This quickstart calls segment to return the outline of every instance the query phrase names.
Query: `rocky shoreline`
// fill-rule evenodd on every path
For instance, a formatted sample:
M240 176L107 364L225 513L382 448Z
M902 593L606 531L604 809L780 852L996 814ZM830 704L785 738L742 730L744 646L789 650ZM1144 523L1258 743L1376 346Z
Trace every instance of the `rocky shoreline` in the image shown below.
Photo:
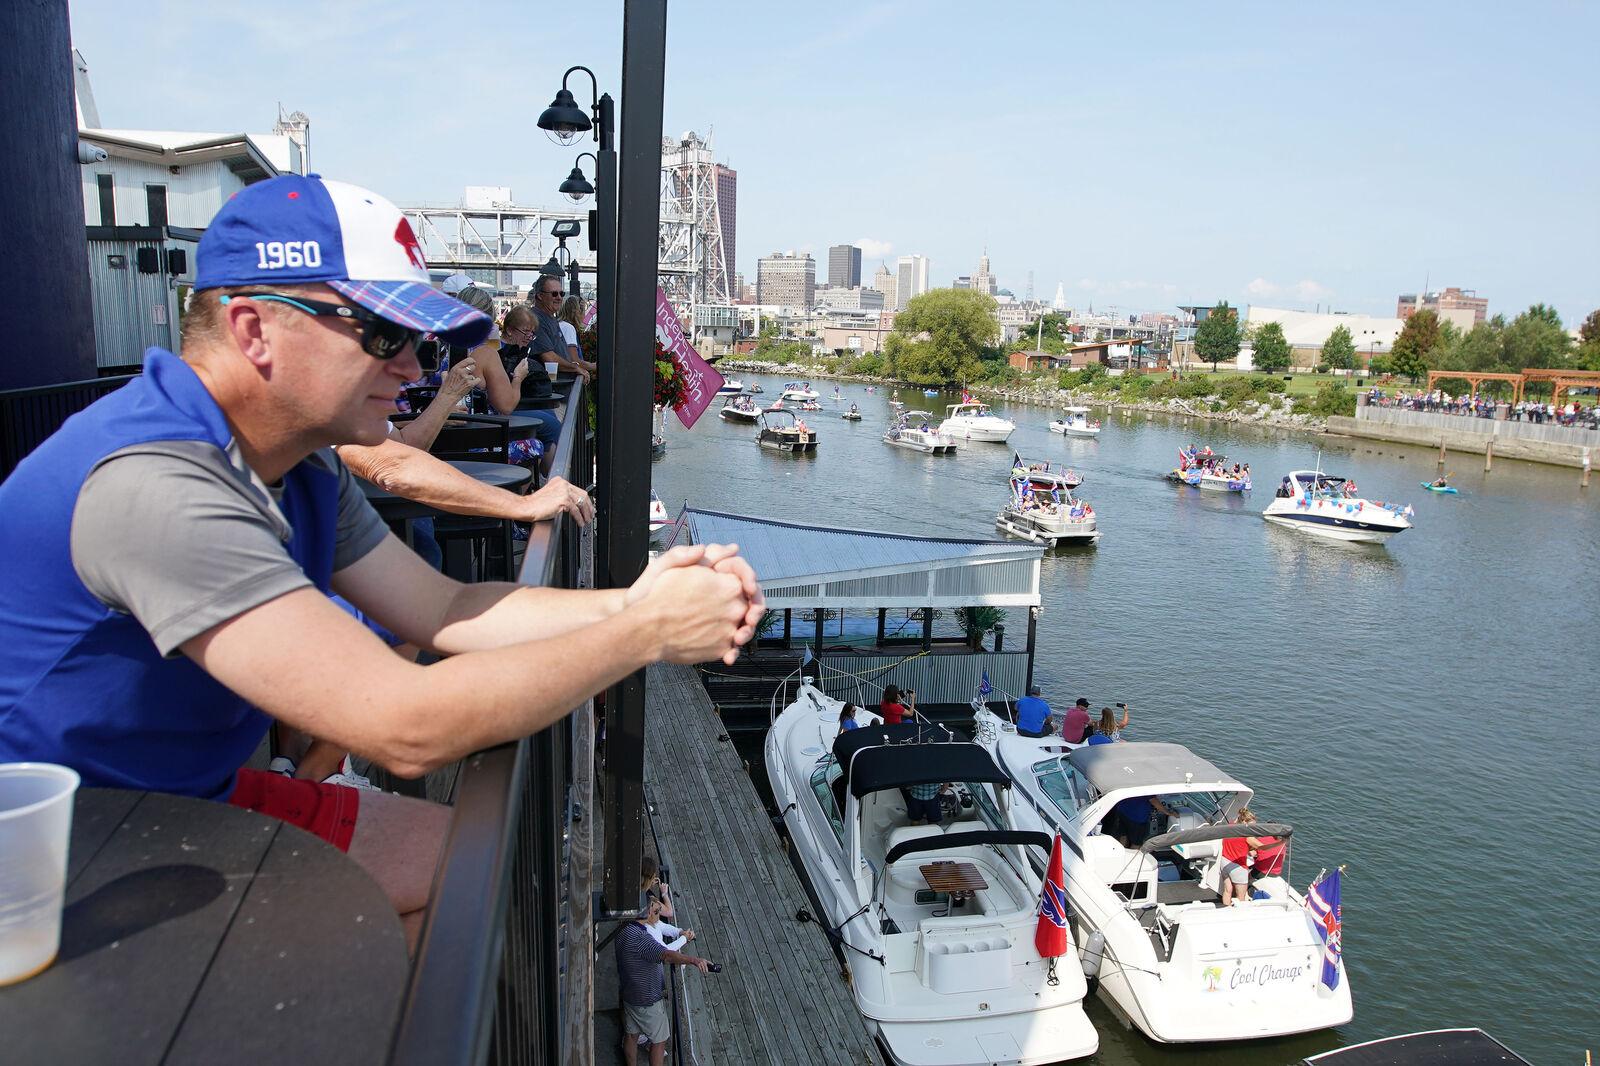
M1049 408L1071 405L1104 408L1120 411L1173 415L1293 431L1325 432L1328 420L1321 415L1294 412L1295 397L1278 396L1281 408L1249 400L1239 409L1210 410L1206 400L1147 400L1131 402L1114 401L1088 390L1068 390L1038 384L1029 386L999 387L988 385L972 385L966 390L975 396ZM770 374L797 379L846 381L895 388L922 388L901 381L855 374L831 372L816 364L784 364L723 358L716 365L720 371L734 370Z

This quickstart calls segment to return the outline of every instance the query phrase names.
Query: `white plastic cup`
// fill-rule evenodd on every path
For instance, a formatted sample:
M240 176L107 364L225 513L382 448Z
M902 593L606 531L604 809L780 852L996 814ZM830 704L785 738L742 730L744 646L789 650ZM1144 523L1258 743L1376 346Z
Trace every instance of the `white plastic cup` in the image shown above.
M22 981L44 970L55 959L59 944L74 795L80 783L79 775L69 768L45 763L0 763L0 985Z
M552 380L556 378L559 368L559 364L554 362L544 362L544 367L548 377Z

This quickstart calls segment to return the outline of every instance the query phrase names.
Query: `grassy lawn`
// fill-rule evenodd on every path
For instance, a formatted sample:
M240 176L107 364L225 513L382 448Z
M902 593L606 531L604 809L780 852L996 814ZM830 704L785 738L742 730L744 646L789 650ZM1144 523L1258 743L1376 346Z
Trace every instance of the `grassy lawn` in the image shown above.
M1335 376L1331 374L1293 373L1288 375L1292 379L1287 383L1287 394L1296 397L1306 397L1315 395L1321 383L1342 382L1349 388L1358 387L1355 378L1346 376ZM1260 371L1244 372L1234 370L1220 369L1213 375L1219 379L1233 377L1281 377L1285 375L1270 375ZM1213 373L1209 368L1199 369L1191 368L1183 371L1183 378L1212 377Z

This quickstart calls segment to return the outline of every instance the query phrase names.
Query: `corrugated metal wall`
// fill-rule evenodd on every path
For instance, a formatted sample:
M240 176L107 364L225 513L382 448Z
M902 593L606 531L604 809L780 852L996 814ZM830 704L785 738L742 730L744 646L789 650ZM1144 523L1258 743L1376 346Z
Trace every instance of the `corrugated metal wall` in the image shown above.
M906 655L859 655L825 654L819 657L824 667L823 690L836 698L876 705L885 685L891 684L916 691L918 704L962 704L970 702L980 684L983 671L987 669L996 700L1003 693L1014 697L1022 695L1026 681L1027 655L1025 651L1014 652L959 654L931 654L908 659ZM837 676L834 671L854 677Z
M140 247L154 247L164 259L165 248L161 242L92 240L87 242L97 345L97 366L104 367L141 364L145 349L157 345L177 352L178 305L176 295L164 271L142 275L137 268L137 252ZM122 268L111 267L110 256L123 256ZM189 247L189 258L193 258L193 247Z

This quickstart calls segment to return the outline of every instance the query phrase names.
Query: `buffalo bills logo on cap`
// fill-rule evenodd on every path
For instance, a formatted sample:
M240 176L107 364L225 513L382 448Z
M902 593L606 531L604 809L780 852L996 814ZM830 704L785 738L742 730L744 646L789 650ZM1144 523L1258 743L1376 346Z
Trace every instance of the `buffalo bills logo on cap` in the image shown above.
M419 243L407 219L402 216L397 225L394 232L394 238L405 250L408 257L417 268L425 270L427 265Z

